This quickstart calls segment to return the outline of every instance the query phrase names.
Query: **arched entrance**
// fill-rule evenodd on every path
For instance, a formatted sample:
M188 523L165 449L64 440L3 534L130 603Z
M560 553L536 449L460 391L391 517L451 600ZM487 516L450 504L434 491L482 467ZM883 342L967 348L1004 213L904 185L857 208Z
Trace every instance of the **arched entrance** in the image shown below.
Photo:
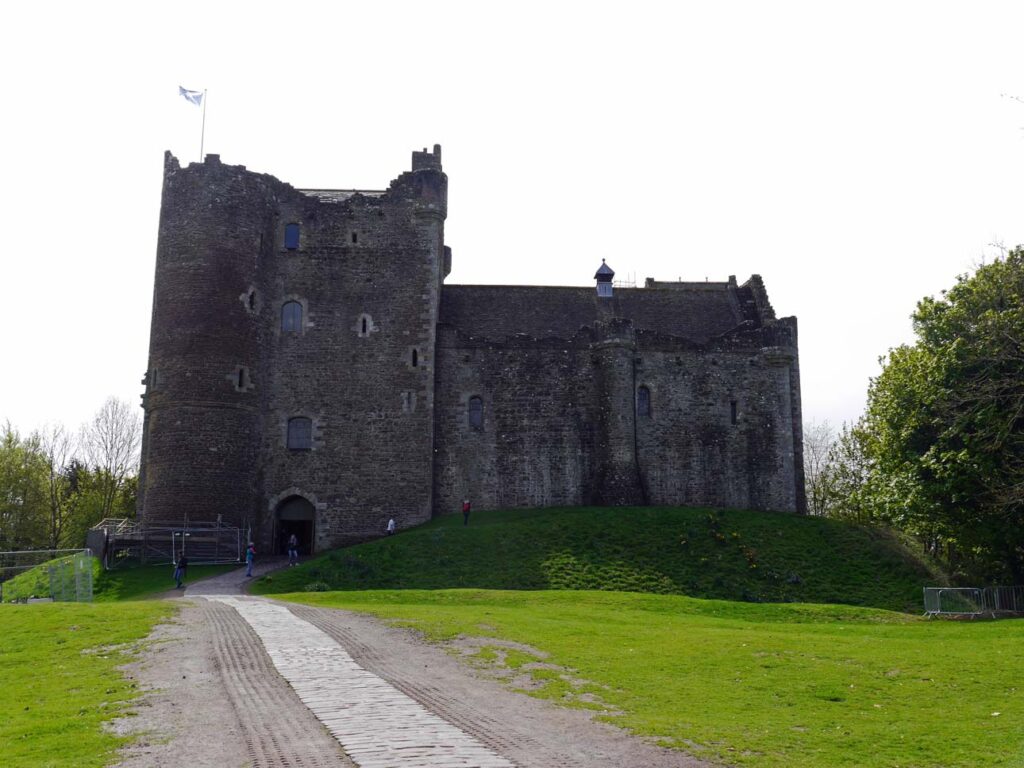
M297 537L299 544L299 555L310 555L313 551L315 516L315 509L313 504L308 500L300 496L291 496L279 502L276 512L276 532L275 551L279 554L287 554L287 543L292 533Z

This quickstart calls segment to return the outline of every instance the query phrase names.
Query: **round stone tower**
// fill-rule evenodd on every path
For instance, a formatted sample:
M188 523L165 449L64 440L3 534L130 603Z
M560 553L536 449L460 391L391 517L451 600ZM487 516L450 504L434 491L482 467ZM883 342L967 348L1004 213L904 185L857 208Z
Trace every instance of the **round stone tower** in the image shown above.
M256 517L261 426L259 405L261 330L257 320L264 293L261 265L274 237L273 179L246 171L244 167L222 165L217 155L208 155L204 163L182 168L169 152L165 158L148 369L145 377L143 451L139 496L139 515L146 523L221 520L226 524L242 524Z

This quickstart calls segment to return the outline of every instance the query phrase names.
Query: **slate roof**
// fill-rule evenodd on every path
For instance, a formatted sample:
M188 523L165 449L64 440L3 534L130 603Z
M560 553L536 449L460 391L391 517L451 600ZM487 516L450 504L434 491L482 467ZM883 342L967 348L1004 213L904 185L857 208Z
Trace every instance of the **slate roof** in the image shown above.
M631 319L635 328L652 330L702 343L737 327L744 319L737 296L725 283L709 283L689 290L646 288L615 288L612 298L599 298L594 287L495 286L485 285L444 285L442 291L439 322L454 327L467 335L499 341L519 333L538 338L570 338L582 327L617 317Z

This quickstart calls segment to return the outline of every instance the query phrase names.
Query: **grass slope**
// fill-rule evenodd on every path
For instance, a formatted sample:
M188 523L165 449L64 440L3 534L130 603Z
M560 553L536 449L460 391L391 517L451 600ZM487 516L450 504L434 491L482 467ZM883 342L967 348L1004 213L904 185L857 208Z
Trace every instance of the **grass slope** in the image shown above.
M145 566L108 571L104 571L97 558L92 558L93 582L93 599L97 602L104 602L142 599L164 593L174 588L173 569L171 565ZM50 593L49 566L64 558L39 565L3 583L3 598L6 603L20 599L34 597L48 597ZM204 578L236 569L239 565L189 565L186 585Z
M922 611L921 586L939 580L894 537L886 532L832 520L776 513L675 508L569 508L473 513L469 526L463 527L461 516L446 516L388 538L326 554L299 567L257 581L253 591L267 594L311 589L440 589L466 587L489 589L596 589L658 593L746 601L842 603L910 611Z
M530 669L539 657L482 640L476 663L492 667L499 661L544 685L530 694L573 706L618 710L619 714L602 718L668 745L732 765L784 768L915 766L919 768L1020 766L1024 747L1024 670L1018 655L1024 641L1024 621L957 623L926 620L897 613L843 606L731 603L674 596L598 592L544 591L407 590L378 592L301 593L285 596L301 603L366 611L411 626L442 642L458 635L510 639L547 653L544 667Z
M108 764L115 749L126 740L105 732L101 724L117 716L137 693L134 685L115 669L127 659L115 646L136 642L145 637L155 623L172 613L172 603L162 602L93 605L71 604L0 605L0 763L6 768L38 768L42 766L100 767Z

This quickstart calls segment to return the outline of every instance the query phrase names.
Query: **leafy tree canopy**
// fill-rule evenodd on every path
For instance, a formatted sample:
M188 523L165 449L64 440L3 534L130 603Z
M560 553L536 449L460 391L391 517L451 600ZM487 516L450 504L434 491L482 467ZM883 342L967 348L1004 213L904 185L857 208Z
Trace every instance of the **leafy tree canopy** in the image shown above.
M920 301L913 317L917 343L891 350L882 372L871 384L860 440L870 467L867 491L879 516L909 530L946 541L991 577L1024 583L1024 250L1019 246L991 264L981 265L973 275L960 275L955 286L940 297Z

